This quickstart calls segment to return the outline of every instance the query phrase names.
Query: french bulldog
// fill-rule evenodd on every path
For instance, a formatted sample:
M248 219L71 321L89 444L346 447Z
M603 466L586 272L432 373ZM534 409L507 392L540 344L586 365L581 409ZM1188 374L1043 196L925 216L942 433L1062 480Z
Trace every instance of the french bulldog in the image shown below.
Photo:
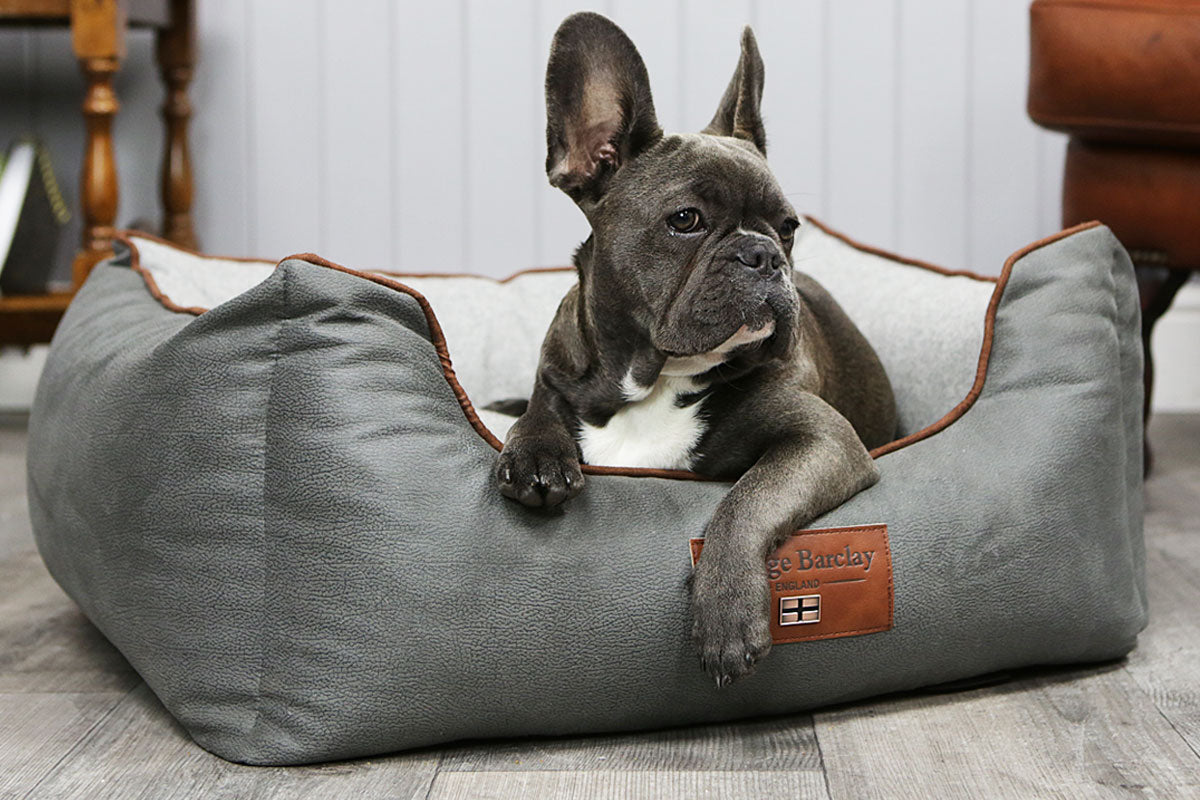
M563 299L541 348L539 367L528 405L507 436L495 473L501 493L529 507L552 507L576 496L585 486L580 463L687 470L734 482L704 530L705 546L691 582L692 633L703 666L720 687L751 672L771 646L765 560L787 535L879 480L869 449L891 440L897 425L892 387L875 352L840 307L814 279L793 269L791 250L800 219L768 168L760 105L765 70L751 28L742 31L740 59L710 124L699 134L664 134L657 121L645 64L624 31L601 15L581 12L566 19L554 35L546 76L548 181L574 199L591 225L591 234L574 255L579 279Z

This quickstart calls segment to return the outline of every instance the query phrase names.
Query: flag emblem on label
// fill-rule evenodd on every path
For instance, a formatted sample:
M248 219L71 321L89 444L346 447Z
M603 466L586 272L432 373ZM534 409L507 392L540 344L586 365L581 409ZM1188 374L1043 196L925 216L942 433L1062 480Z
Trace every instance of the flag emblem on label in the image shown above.
M779 619L780 625L788 626L818 623L821 617L821 595L805 595L779 598L780 615Z

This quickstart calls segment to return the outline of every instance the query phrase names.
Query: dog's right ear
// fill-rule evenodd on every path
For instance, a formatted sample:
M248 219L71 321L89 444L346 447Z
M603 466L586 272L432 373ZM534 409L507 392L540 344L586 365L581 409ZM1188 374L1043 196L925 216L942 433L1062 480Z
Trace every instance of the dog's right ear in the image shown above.
M552 42L546 78L547 134L546 168L550 183L564 191L582 206L590 205L601 198L615 172L661 138L663 133L657 122L645 64L633 44L619 27L601 15L584 11L568 17L559 27Z

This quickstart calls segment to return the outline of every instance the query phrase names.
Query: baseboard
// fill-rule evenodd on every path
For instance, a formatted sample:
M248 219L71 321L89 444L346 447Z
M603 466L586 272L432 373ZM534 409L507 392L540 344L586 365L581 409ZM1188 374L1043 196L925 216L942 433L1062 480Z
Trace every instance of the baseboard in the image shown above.
M1153 401L1155 411L1170 413L1200 413L1200 280L1192 280L1181 289L1169 312L1158 322L1152 343L1156 367L1156 376ZM28 411L31 406L39 374L46 357L47 347L41 346L24 351L16 348L0 349L0 411Z
M0 348L0 412L26 412L31 408L38 379L48 351L48 346L42 345L27 349L14 347Z
M1167 314L1163 316L1155 328L1151 345L1155 363L1155 383L1153 393L1153 410L1164 412L1200 412L1200 280L1194 279L1182 287Z

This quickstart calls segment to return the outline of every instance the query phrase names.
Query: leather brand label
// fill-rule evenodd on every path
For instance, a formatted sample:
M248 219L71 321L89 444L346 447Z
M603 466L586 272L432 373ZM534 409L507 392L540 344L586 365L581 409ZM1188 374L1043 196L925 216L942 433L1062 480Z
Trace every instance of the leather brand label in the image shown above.
M886 524L798 531L787 539L767 560L765 578L771 587L771 635L775 644L862 635L890 630L893 624L893 588L891 559ZM700 557L704 539L690 539L693 567Z

